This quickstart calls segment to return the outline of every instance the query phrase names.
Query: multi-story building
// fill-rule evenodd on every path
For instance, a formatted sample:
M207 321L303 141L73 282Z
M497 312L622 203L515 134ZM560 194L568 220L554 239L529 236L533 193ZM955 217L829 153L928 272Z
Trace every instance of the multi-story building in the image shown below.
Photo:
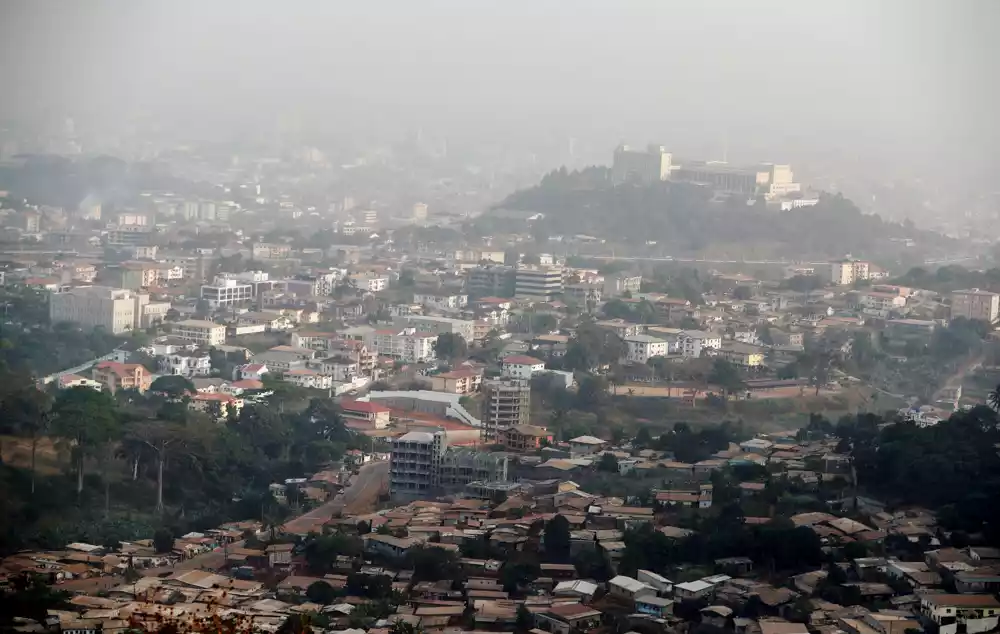
M593 324L603 330L610 331L622 339L633 336L639 335L644 333L646 329L646 325L626 321L619 318L614 319L597 321Z
M475 325L474 321L427 315L406 315L394 319L394 323L397 327L414 328L427 333L431 333L436 335L449 333L458 335L470 343L475 340Z
M414 328L402 328L400 329L387 329L371 331L365 338L365 345L377 355L390 357L401 361L418 363L435 359L434 346L437 338L437 334L418 331Z
M530 413L530 383L524 380L510 379L484 381L482 386L483 400L481 415L481 440L485 443L496 443L501 432L514 426L528 424Z
M252 256L254 260L285 259L289 257L291 253L291 247L287 244L263 243L254 243L252 246Z
M501 432L498 436L499 444L503 445L504 449L513 452L526 452L535 451L543 447L546 442L551 443L553 439L553 434L543 427L531 425L516 425Z
M672 167L672 154L665 151L665 147L652 145L643 150L635 149L627 145L620 145L614 152L612 171L612 179L615 184L629 183L648 184L669 179Z
M678 337L679 348L683 356L689 358L697 358L701 356L706 349L717 349L721 347L722 343L722 339L719 335L703 331L689 330L685 330L680 333Z
M171 334L177 337L197 342L204 345L211 346L215 346L223 344L226 338L226 326L212 322L203 320L185 320L173 324Z
M481 370L476 370L471 369L460 369L435 375L431 377L431 389L434 391L465 395L475 393L479 391L481 385L483 374Z
M724 359L737 366L748 368L757 368L764 365L765 355L765 350L763 347L736 341L726 341L717 351L717 356Z
M144 308L149 302L149 294L139 293L131 290L101 286L82 286L54 292L50 295L49 314L51 323L70 322L85 327L102 327L110 334L119 334L141 327L143 320Z
M506 298L511 297L514 293L516 282L516 273L514 267L498 265L487 265L469 269L467 273L467 289L470 295L477 297L489 297Z
M894 293L889 293L873 291L860 293L858 296L858 305L864 313L883 318L888 317L892 312L898 311L906 306L906 298Z
M372 293L379 292L388 288L389 279L385 276L372 274L363 273L361 274L353 274L348 276L349 283L359 290Z
M863 261L848 259L830 262L830 274L831 282L835 285L848 285L852 284L857 280L867 280L870 276L870 263Z
M252 302L254 297L253 286L238 280L219 276L211 284L201 286L200 298L213 308L225 307Z
M516 270L515 298L541 302L549 302L560 296L563 290L563 268L553 266L522 266Z
M1000 601L991 594L940 594L928 593L920 595L920 610L922 615L937 625L940 634L958 634L958 632L988 632L997 628L1000 617Z
M347 421L360 424L364 427L372 429L383 429L389 426L391 411L389 407L371 402L344 399L339 404L343 416Z
M504 377L523 380L530 380L534 375L545 371L545 362L539 359L525 355L511 355L501 359L501 372Z
M627 351L625 360L631 363L644 364L651 358L659 356L667 356L669 349L669 345L667 341L648 335L639 334L625 337L624 340Z
M428 216L428 205L424 203L418 203L413 204L412 211L412 219L417 222L423 222L427 220Z
M403 435L393 440L390 452L390 495L397 499L419 499L450 492L460 491L472 481L503 482L508 480L509 457L504 454L449 448L446 433L442 431L428 432L413 431Z
M579 283L577 284L569 284L564 286L563 295L565 301L570 302L574 302L581 306L585 306L590 303L599 304L604 297L604 293L602 285L594 283Z
M134 389L141 393L148 390L152 382L152 375L140 364L126 364L113 361L103 361L94 366L92 373L93 380L101 384L102 388L112 394L116 393L120 389Z
M290 370L284 373L282 379L299 387L317 389L329 389L333 387L334 380L333 376L313 369L306 368Z
M134 246L147 245L152 242L153 231L153 227L145 225L120 225L106 231L105 242L108 246Z
M414 293L413 302L424 306L430 308L441 310L455 310L463 308L468 304L468 296L463 294Z
M183 376L187 378L211 376L211 365L209 353L201 351L178 351L158 359L161 371L165 374Z
M636 274L616 273L605 275L603 287L603 296L608 299L625 295L626 293L633 294L639 293L641 289L642 279L641 275Z
M958 290L952 292L951 318L962 317L972 320L980 320L991 324L996 323L1000 314L1000 294L985 291L978 289Z

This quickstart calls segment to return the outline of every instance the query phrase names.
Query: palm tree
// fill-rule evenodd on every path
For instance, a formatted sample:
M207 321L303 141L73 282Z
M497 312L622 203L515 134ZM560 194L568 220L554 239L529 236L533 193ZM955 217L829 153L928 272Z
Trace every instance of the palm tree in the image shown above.
M1000 412L1000 383L993 389L995 390L990 391L987 397L987 402L990 407L996 411Z

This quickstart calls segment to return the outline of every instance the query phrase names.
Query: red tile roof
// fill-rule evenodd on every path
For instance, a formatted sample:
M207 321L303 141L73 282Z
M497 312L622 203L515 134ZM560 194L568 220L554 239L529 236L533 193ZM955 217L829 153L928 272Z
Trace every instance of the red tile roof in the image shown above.
M525 355L513 355L502 358L502 364L527 365L544 365L544 361Z

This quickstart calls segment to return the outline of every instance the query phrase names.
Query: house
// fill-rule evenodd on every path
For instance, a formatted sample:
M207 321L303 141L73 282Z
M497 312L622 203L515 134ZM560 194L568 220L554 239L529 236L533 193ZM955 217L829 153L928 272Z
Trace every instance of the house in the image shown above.
M501 361L502 375L506 377L517 379L530 380L534 374L545 371L545 362L536 358L524 355L512 355L503 358Z
M439 374L431 377L431 391L444 392L463 395L472 394L479 391L482 382L483 374L481 370L476 370L468 368L465 368Z
M739 367L750 368L758 368L764 365L765 353L765 347L734 341L727 341L721 345L716 352L716 356L726 360Z
M383 429L389 426L391 410L387 407L374 403L363 401L344 399L339 403L343 416L346 420L361 423L372 429Z
M551 444L555 436L545 428L531 425L517 425L498 431L498 442L507 450L515 452L530 452L542 448L546 443Z
M206 377L211 375L211 366L210 355L206 352L199 352L180 351L159 358L160 370L166 374L183 376L187 378Z
M98 381L74 374L68 374L58 377L58 383L59 389L68 389L74 387L88 387L98 391L102 390L102 384Z
M717 605L703 607L700 611L701 619L701 623L722 629L726 628L728 621L733 615L733 610L727 606Z
M988 594L933 594L929 593L920 596L920 611L923 616L937 624L940 634L957 634L961 632L984 632L997 628L1000 617L1000 603L995 596Z
M92 373L92 379L101 385L103 389L114 395L118 389L134 389L141 393L148 390L152 382L152 376L141 364L129 364L112 361L103 361L94 366Z
M702 356L703 351L710 349L719 349L722 345L722 340L721 336L703 331L693 330L682 330L678 336L678 344L683 357L688 358L697 358Z
M592 599L598 588L597 584L581 579L559 582L554 588L552 592L553 596L558 597L568 597L575 598L584 603L588 602Z
M218 420L226 419L231 413L238 414L244 404L242 400L230 394L218 393L197 393L188 402L188 408L194 411L199 411L207 414Z
M601 451L608 443L600 438L585 435L574 438L569 441L571 455L575 456L588 455L592 455Z
M644 595L634 600L635 611L640 614L644 614L659 618L668 618L673 612L674 601L653 595Z
M637 580L652 587L661 595L666 595L672 593L673 582L666 578L654 572L648 570L640 569L637 572Z
M649 359L659 356L667 356L669 349L669 345L667 341L645 334L638 334L625 337L624 340L626 348L626 356L625 360L631 363L645 364Z
M674 585L674 594L678 599L687 600L697 600L711 596L714 590L715 586L712 584L702 580L687 582Z
M740 576L747 574L753 569L753 560L747 557L730 557L728 558L716 559L714 563L716 568L729 575Z
M268 373L269 371L266 365L261 363L253 363L237 366L236 373L240 380L254 380L261 381L264 375Z
M602 613L585 605L577 603L566 603L553 605L535 614L536 625L546 631L556 634L568 634L582 632L598 627L601 623Z
M609 595L634 602L637 598L645 596L654 596L658 593L655 588L630 577L622 575L618 575L608 581L608 585Z
M375 533L371 533L363 536L365 552L371 554L377 554L395 559L399 559L406 556L409 552L409 550L420 543L418 540L411 538L399 538L389 535L383 535Z
M332 389L334 381L332 376L310 369L293 369L284 373L283 378L286 381L300 387L315 389Z
M265 550L268 557L268 562L270 567L283 566L289 566L292 562L292 552L295 544L287 543L271 544Z

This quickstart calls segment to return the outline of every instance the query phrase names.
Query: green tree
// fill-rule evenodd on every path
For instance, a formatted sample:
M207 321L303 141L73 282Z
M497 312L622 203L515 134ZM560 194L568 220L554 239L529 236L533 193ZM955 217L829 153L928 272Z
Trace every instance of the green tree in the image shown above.
M619 469L618 464L618 460L613 454L606 452L601 455L599 462L598 460L597 468L599 471L611 473L618 473Z
M713 359L712 367L708 377L708 381L713 384L718 385L727 397L738 393L745 388L745 384L737 368L730 362L724 359Z
M571 541L570 534L570 526L568 520L563 516L558 514L548 521L545 526L543 539L546 555L557 561L568 561Z
M85 387L74 387L62 391L56 399L52 409L53 417L53 429L56 434L72 443L73 460L75 464L77 475L77 496L83 493L84 475L87 460L100 445L116 437L119 431L114 402L108 394Z
M468 355L468 346L465 340L462 336L455 333L442 333L438 335L433 347L435 354L439 359L454 360Z
M153 544L155 552L160 554L169 553L173 550L174 544L174 534L167 528L161 528L156 530L153 536Z
M177 375L167 375L159 377L152 382L149 389L153 392L165 394L168 398L177 399L189 394L193 394L197 391L192 381L185 377Z
M311 602L323 605L328 605L334 601L337 595L333 587L325 581L316 581L309 585L306 591L306 596Z

